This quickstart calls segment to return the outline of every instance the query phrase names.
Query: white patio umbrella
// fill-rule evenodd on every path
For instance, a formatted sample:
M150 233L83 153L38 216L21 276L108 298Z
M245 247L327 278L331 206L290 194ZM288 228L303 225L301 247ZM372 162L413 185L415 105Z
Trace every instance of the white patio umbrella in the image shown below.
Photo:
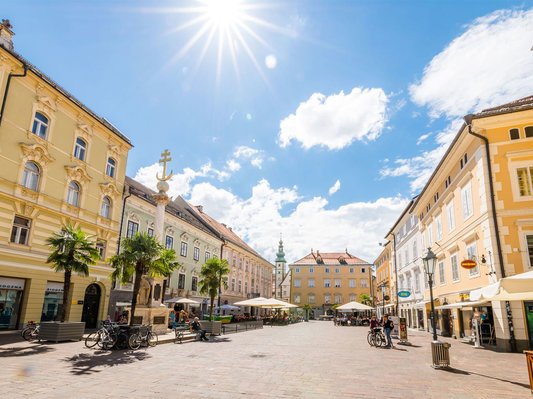
M235 306L227 304L225 304L215 308L215 309L226 310L239 310L240 308L239 306Z
M182 298L178 300L177 299L176 303L187 304L200 304L200 302L187 298Z
M364 304L354 301L347 303L336 308L336 310L357 310L361 311L368 310L373 310L374 308Z
M527 272L503 278L497 282L476 290L471 291L469 297L471 301L479 301L483 300L488 301L518 301L533 300L533 271Z
M250 299L237 302L234 303L234 305L241 306L248 306L259 307L264 304L267 303L268 299L263 297L255 297L257 298L252 298Z
M274 298L270 298L260 307L267 308L296 308L299 306Z

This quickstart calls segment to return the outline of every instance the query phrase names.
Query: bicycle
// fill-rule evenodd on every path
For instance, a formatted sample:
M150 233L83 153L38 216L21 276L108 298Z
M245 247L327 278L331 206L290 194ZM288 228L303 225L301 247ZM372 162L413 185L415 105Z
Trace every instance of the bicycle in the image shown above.
M141 345L144 344L151 347L155 347L158 342L158 337L156 333L152 331L152 325L144 325L139 327L137 331L131 334L128 341L129 347L134 350L140 348Z
M32 321L30 321L25 328L21 331L21 335L23 339L30 342L39 339L40 325Z
M381 329L382 328L374 328L368 332L367 339L368 344L371 346L380 347L386 344L386 339Z
M114 347L118 339L118 335L116 330L116 326L109 322L104 322L102 326L99 330L88 335L85 340L85 344L87 348L92 348L97 345L102 349L110 349Z

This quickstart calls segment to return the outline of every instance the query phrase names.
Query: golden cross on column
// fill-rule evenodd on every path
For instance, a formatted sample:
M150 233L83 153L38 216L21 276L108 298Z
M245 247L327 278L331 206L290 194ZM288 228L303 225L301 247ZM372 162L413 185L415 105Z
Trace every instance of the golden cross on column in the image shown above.
M173 174L172 170L169 175L166 175L166 171L167 163L171 161L172 159L170 156L171 153L166 148L161 154L162 158L158 162L163 164L163 173L161 178L157 173L156 178L160 181L166 181L170 179L173 175Z

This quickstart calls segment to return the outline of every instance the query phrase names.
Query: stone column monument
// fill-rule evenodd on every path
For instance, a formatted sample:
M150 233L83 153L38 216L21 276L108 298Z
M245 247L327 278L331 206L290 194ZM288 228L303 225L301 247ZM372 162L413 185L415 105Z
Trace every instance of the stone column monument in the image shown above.
M157 333L166 332L168 324L168 319L169 311L164 302L164 293L162 290L164 277L149 278L144 275L142 283L150 290L146 290L146 298L138 298L139 307L135 314L142 317L144 324L148 323L153 325L153 328ZM170 185L166 182L173 176L172 171L167 175L167 163L171 161L170 152L166 149L161 155L160 163L163 167L162 176L156 175L158 181L157 185L158 193L153 195L153 197L157 205L156 210L154 226L154 234L158 241L164 245L164 237L165 213L166 205L170 202L170 198L167 193Z

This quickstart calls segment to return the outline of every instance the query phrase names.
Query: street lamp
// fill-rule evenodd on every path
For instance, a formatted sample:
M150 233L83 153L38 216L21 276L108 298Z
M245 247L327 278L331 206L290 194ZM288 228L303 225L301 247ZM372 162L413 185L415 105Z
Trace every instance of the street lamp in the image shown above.
M433 292L432 288L433 284L433 279L437 258L436 256L429 247L426 256L422 258L424 267L424 271L427 275L430 292L431 312L431 318L433 330L433 341L437 341L436 324L435 311L434 307Z

